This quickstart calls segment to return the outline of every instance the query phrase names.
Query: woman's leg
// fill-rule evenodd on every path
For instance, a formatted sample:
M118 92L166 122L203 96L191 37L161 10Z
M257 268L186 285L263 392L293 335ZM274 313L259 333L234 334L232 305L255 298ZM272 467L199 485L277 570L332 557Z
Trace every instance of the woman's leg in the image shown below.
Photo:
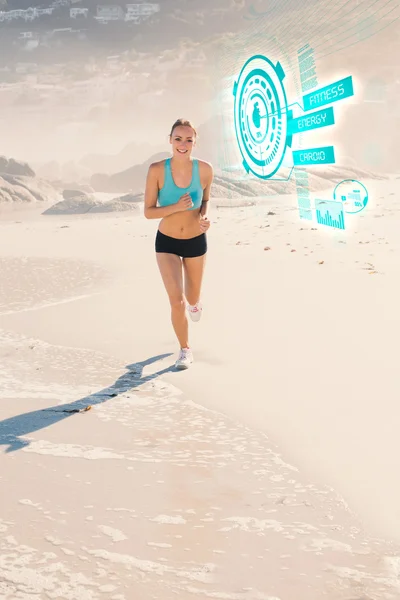
M206 258L206 253L204 255L197 257L183 259L183 264L185 276L185 295L189 305L193 306L199 303Z
M179 256L167 253L156 253L157 261L164 284L166 290L168 295L171 307L171 317L174 330L180 344L181 348L188 348L188 322L185 310L185 304L183 292L183 285L182 262Z

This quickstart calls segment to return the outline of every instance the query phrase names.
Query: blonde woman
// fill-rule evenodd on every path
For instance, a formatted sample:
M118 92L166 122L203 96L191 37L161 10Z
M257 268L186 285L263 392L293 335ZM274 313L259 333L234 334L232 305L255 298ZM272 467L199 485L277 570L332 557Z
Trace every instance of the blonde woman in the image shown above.
M189 344L187 312L193 321L199 321L202 313L201 296L201 288L207 250L207 240L206 233L211 225L207 216L211 186L213 179L213 170L210 164L192 157L192 151L195 145L197 134L195 129L189 121L179 118L171 128L169 139L172 149L172 157L150 165L146 182L144 216L149 219L161 219L156 237L155 246L157 262L170 303L172 324L180 346L180 351L175 366L179 369L187 369L193 361L193 354Z

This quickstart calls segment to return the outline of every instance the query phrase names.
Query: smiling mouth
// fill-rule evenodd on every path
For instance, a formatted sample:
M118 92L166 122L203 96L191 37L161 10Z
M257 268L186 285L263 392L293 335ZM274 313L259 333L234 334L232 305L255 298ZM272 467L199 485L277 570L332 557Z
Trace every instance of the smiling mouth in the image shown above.
M188 152L186 151L188 150L183 150L177 149L178 152L183 154L184 153Z

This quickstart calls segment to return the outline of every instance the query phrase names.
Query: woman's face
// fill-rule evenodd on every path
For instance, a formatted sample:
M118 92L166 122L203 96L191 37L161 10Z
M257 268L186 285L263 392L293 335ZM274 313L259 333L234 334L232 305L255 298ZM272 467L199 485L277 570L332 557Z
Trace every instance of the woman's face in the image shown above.
M173 152L173 156L181 159L184 158L190 158L191 153L194 145L195 145L195 136L194 132L192 128L188 126L177 126L172 133L170 140L172 147Z

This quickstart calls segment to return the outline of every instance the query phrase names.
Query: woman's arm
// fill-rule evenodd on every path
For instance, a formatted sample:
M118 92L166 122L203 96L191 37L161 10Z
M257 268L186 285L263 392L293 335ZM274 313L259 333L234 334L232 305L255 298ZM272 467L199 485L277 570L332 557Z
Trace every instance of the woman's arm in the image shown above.
M157 207L158 189L157 164L153 164L150 165L147 176L144 201L144 216L148 219L158 219L166 217L176 212L177 212L177 204L173 204L165 207Z
M206 174L207 178L207 182L206 186L203 191L203 195L202 204L200 210L200 216L203 218L207 218L207 214L209 205L210 195L211 186L213 181L213 169L211 164L205 163L207 169Z

